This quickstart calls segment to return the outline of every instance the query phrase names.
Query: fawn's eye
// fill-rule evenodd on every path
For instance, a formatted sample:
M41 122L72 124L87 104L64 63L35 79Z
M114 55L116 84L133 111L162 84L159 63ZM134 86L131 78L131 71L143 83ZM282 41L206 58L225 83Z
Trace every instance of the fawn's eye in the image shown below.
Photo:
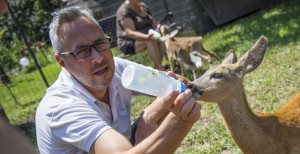
M220 79L224 77L221 73L214 73L211 75L211 79L212 78Z

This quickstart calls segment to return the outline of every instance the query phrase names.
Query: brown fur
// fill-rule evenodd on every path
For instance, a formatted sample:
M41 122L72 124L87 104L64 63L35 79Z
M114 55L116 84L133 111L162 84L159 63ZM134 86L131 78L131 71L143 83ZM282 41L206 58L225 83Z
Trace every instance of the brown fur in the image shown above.
M211 57L213 57L220 61L220 59L215 53L204 48L202 42L202 37L200 36L186 37L174 37L178 32L175 31L171 32L169 27L174 25L175 24L171 24L170 26L163 25L162 31L162 35L166 38L162 41L164 41L166 46L166 52L169 60L170 66L171 71L174 71L174 60L176 60L179 62L181 70L181 74L184 75L185 69L183 64L186 64L192 70L194 79L198 78L197 77L196 74L196 70L197 68L195 63L191 61L190 54L191 53L196 56L197 56L201 57L209 62L209 64L213 64L212 63Z
M203 58L203 59L207 60L209 64L212 64L212 60L211 57L213 57L219 61L221 62L221 59L213 52L204 48L202 40L203 40L201 36L194 36L190 37L175 37L175 40L178 41L183 41L187 42L190 47L192 54Z
M234 51L230 51L224 59L221 65L211 67L205 74L188 86L193 90L193 96L199 100L210 102L217 102L226 127L234 141L244 153L249 154L300 154L300 91L295 94L284 106L275 113L261 114L254 114L248 105L243 86L243 78L245 74L251 72L259 66L263 59L266 50L267 42L266 37L262 36L248 52L237 62Z
M194 79L196 79L196 70L197 68L195 63L191 61L190 55L191 47L186 42L182 41L169 41L167 42L166 43L166 51L170 65L170 70L174 72L174 60L176 60L179 62L181 70L181 74L184 75L185 70L184 63L188 65L191 70L192 70Z

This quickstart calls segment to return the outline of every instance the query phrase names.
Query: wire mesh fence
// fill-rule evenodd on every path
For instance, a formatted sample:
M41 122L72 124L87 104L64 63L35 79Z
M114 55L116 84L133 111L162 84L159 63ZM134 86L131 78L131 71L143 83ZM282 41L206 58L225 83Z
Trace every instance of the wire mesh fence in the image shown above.
M11 70L7 71L2 71L1 78L2 83L0 86L0 102L5 112L11 123L18 123L27 118L34 115L36 109L40 101L45 94L47 87L41 75L31 60L30 65L23 67L17 67ZM42 66L42 70L49 84L52 84L56 79L61 69L59 65L53 60L46 65Z

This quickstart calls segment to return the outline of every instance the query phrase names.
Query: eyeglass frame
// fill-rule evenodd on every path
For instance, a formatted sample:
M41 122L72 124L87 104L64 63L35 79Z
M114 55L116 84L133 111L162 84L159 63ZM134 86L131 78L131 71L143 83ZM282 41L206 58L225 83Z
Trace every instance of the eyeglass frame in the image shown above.
M110 42L111 38L108 36L104 36L106 37L98 41L100 41L107 40L109 44L108 48L104 49L99 51L95 46L99 45L101 43L99 42L96 44L91 45L82 47L78 49L73 49L75 50L68 52L63 52L58 54L61 55L72 55L75 59L76 60L84 59L92 55L92 48L93 48L98 52L102 52L109 49L111 46L111 40ZM83 48L87 48L88 46L89 50L89 55L83 58L77 58L74 53L75 52Z

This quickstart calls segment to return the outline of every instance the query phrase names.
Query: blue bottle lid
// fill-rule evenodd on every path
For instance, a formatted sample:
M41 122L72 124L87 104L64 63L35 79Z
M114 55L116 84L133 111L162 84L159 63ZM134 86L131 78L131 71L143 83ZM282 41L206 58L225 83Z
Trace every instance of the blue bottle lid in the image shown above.
M180 93L184 92L186 89L186 87L184 83L180 82L181 84L181 86Z

